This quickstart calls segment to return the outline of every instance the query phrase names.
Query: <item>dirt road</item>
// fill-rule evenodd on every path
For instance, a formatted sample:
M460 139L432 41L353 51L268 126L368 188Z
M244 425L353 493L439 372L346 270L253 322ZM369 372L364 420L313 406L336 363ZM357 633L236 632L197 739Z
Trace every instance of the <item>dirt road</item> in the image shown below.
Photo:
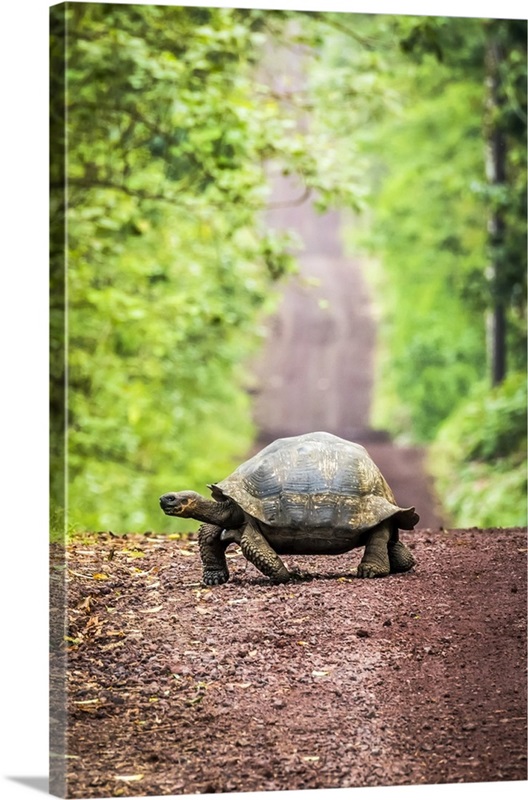
M417 531L404 536L416 555L417 567L410 573L371 580L351 577L359 551L341 556L295 557L295 564L311 571L314 580L273 587L236 549L228 553L231 581L215 589L200 586L201 570L195 541L180 543L161 535L95 536L68 548L67 588L70 605L68 625L68 729L65 758L51 758L56 789L64 769L69 796L78 798L446 783L526 780L526 531L514 530ZM54 551L60 569L62 553Z
M52 549L52 720L52 791L79 798L505 781L526 782L526 530L443 530L418 449L397 447L369 427L374 331L368 293L358 264L344 258L339 242L337 217L331 214L320 228L306 212L296 223L304 227L310 251L302 260L301 277L289 286L258 369L262 385L255 401L262 444L279 435L322 429L365 443L403 505L417 505L421 529L402 535L418 561L411 572L372 580L353 577L361 553L290 559L313 578L274 587L244 559L236 545L227 552L232 580L216 588L203 587L196 537L181 542L166 534L85 534L64 553L58 545ZM62 630L62 606L68 600L67 631Z

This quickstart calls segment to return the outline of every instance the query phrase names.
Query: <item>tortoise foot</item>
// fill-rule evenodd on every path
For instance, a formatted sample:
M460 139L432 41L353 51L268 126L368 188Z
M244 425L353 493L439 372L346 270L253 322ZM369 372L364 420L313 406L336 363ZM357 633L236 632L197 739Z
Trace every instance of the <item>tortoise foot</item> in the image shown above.
M308 572L295 567L289 570L285 566L280 572L271 577L271 582L274 584L279 584L291 581L297 581L299 582L313 580L313 576Z
M228 581L229 577L229 572L226 570L217 570L209 569L203 571L203 577L202 581L205 585L210 586L214 586L223 584Z
M401 573L409 570L417 563L412 553L400 540L396 542L389 542L388 548L388 552L390 563L390 569L391 573Z
M290 571L290 579L295 581L310 581L314 579L314 576L309 572L296 567L293 567Z
M281 584L289 582L291 580L295 579L296 576L295 571L290 571L285 567L282 569L280 569L273 574L268 576L272 584Z
M392 531L389 523L383 523L370 531L363 556L357 568L357 577L362 578L369 578L384 577L390 573L390 564L387 547L390 540Z
M389 574L390 570L386 569L386 567L378 564L366 562L361 562L357 568L357 578L369 578L384 577Z

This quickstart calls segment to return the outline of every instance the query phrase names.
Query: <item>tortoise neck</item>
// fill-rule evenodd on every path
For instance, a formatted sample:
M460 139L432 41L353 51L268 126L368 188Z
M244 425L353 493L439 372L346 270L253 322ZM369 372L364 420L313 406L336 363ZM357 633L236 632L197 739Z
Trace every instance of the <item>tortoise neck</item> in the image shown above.
M242 524L244 517L238 506L231 500L220 501L211 500L201 497L197 501L193 510L192 517L200 521L217 525L224 528L236 527Z

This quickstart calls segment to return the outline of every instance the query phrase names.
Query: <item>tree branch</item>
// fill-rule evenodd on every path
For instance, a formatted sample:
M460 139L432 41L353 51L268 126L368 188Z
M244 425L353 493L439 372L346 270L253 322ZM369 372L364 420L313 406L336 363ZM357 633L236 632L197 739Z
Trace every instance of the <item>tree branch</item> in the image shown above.
M302 195L295 199L288 201L279 201L272 203L266 204L265 207L268 210L272 210L280 208L286 208L298 206L302 205L311 195L313 190L312 187L306 186L304 191Z
M152 194L139 190L131 189L125 185L99 179L93 180L78 178L67 178L67 185L69 185L84 189L96 189L98 188L118 191L141 200L154 201L161 201L182 206L185 205L178 202L177 198L168 197L162 194ZM61 188L62 184L55 183L51 183L51 188Z
M339 22L333 17L329 16L328 12L319 12L317 11L313 12L300 12L307 14L311 17L314 17L321 22L335 29L358 42L369 49L371 49L373 45L371 42L346 26Z
M130 197L143 201L163 202L189 211L194 207L192 202L183 203L174 196L170 197L162 194L153 194L139 190L132 189L123 184L119 184L100 179L94 180L79 178L68 178L65 188L69 185L83 189L106 189L121 192ZM302 195L291 200L281 201L270 203L253 203L248 206L255 210L270 210L293 207L301 205L310 197L313 191L312 187L306 186ZM50 189L64 189L63 183L51 182ZM225 208L227 203L214 203L208 202L208 205L214 208ZM238 199L235 203L241 202Z

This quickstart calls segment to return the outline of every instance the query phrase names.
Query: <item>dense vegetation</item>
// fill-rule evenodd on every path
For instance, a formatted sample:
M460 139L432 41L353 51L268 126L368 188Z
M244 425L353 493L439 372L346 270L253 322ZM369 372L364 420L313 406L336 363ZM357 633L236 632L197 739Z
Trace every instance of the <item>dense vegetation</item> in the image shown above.
M445 509L456 524L525 524L526 513L526 22L357 16L346 31L340 16L327 18L328 27L339 22L339 32L325 42L326 62L320 65L315 83L332 124L347 128L369 170L369 215L348 234L353 247L363 246L371 256L368 273L381 316L373 424L403 439L433 444L430 462ZM492 137L500 137L503 174L498 176ZM510 377L499 387L494 365L499 358ZM494 331L500 314L503 340L498 341ZM495 81L495 97L490 98L491 82ZM490 52L499 54L490 64ZM481 448L468 444L479 440Z
M52 298L51 327L52 499L58 522L67 503L69 525L119 530L157 528L164 523L156 499L173 486L199 487L225 473L247 450L253 437L243 364L258 340L259 319L269 307L272 283L293 267L287 240L266 229L262 221L268 193L265 169L268 162L303 175L307 189L318 188L324 198L333 192L326 170L319 167L317 154L329 145L297 130L297 108L283 105L268 85L258 83L256 67L269 36L261 12L220 9L89 4L62 5L52 10L52 142L55 149L52 173ZM62 250L65 227L67 231L67 272L64 280ZM64 121L68 157L63 164L64 135L60 124ZM67 296L67 322L61 308ZM68 475L65 488L63 464L66 459Z
M375 423L420 441L433 442L440 489L456 519L508 524L507 503L521 509L525 431L526 154L525 23L199 8L77 4L52 9L52 183L51 338L52 496L57 528L63 527L60 510L67 505L69 526L120 530L162 527L157 496L175 486L199 487L227 471L248 449L253 435L244 364L259 342L260 319L272 306L275 282L295 268L290 243L265 227L263 212L269 199L267 165L301 175L307 190L316 190L319 203L367 209L361 226L382 315ZM307 77L306 92L282 92L264 77L262 63L272 64L281 48L301 43ZM504 312L509 380L491 391L486 325L498 307ZM486 173L486 146L498 126L507 143L507 175L495 184ZM502 93L489 111L489 42L499 42ZM495 446L452 447L492 430ZM62 246L67 229L67 273L63 271Z
M477 521L480 526L505 526L526 525L527 513L527 477L526 375L512 372L499 387L489 388L478 383L472 388L470 398L463 401L441 426L431 449L431 470L437 481L438 494L443 498L444 508L460 526L474 526Z

